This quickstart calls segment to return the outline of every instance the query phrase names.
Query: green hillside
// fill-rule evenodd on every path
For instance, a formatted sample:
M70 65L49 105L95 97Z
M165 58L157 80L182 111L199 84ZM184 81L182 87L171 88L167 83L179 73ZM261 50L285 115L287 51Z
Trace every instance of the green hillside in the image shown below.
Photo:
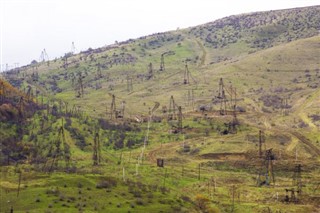
M3 73L3 77L16 88L10 97L3 98L0 106L1 168L1 212L8 212L11 207L18 212L253 212L309 212L318 212L320 200L320 132L320 38L319 34L320 6L236 15L205 24L181 30L154 34L75 54L67 53L62 57L49 61L38 62ZM22 96L27 100L22 106L17 100ZM20 117L23 105L27 113ZM9 101L11 112L6 111ZM4 93L0 86L1 98ZM14 120L8 115L16 115ZM163 160L164 166L159 165Z

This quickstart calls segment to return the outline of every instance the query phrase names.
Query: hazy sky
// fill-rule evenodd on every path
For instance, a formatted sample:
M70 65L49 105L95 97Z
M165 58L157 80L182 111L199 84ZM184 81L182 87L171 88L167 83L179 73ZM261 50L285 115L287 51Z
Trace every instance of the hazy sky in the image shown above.
M42 51L45 47L50 59L61 56L66 52L70 52L73 41L78 51L85 50L90 47L95 48L121 41L154 33L161 32L203 24L226 16L250 12L318 5L320 0L211 0L94 0L0 0L0 58L1 70L5 70L5 63L12 67L16 63L23 65L30 63L33 59L39 60Z

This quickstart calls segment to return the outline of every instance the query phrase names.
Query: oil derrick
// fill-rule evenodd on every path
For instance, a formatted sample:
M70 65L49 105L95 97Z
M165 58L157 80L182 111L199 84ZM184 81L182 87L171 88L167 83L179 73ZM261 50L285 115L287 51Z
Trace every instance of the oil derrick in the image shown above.
M28 88L26 94L27 102L30 102L32 100L33 94L32 88L29 84L27 87Z
M33 82L37 82L39 79L39 75L37 71L36 71L32 73L31 76Z
M129 92L133 91L132 77L129 77L129 75L127 75L127 80L126 78L127 82L127 91Z
M286 202L290 202L297 203L298 201L298 197L297 199L296 193L299 193L293 188L289 189L285 189L286 193L286 195L284 201ZM289 194L290 192L290 196Z
M231 122L229 122L228 132L232 134L236 134L237 132L237 127L239 124L239 122L237 118L236 112L237 111L233 110L233 118Z
M111 119L116 118L116 109L115 96L116 95L112 94L112 100L110 110L110 119L113 120Z
M262 158L263 157L262 152L262 143L266 144L265 143L265 135L263 131L261 130L259 130L259 158Z
M75 77L74 73L71 73L69 76L69 77L71 80L72 86L74 86L75 81L76 77Z
M148 68L148 72L146 78L148 80L152 79L154 77L153 74L153 67L152 63L149 63Z
M100 139L98 131L95 134L94 138L93 155L93 165L95 166L100 164L101 162L101 152Z
M84 93L83 79L84 77L80 71L78 74L78 79L77 86L76 90L77 88L77 96L75 96L79 98L83 97Z
M171 96L169 104L168 116L168 120L175 120L176 118L176 106L173 96Z
M68 56L66 53L65 56L62 58L63 62L63 68L66 69L68 68Z
M302 168L301 164L296 164L298 165L295 165L293 177L293 186L296 187L298 195L299 194L303 193L302 192L302 188L301 173L301 166Z
M237 97L236 88L233 88L232 85L231 85L229 90L226 89L230 96L230 104L232 111L233 115L233 119L232 120L229 124L229 128L228 132L233 133L231 134L236 134L237 132L237 127L239 124L239 122L237 118L236 111ZM223 81L222 84L223 86Z
M0 101L3 101L6 97L6 89L3 82L0 82Z
M125 105L125 101L123 101L121 102L121 106L120 110L116 111L116 118L124 118Z
M293 187L289 189L285 189L286 191L286 195L284 201L286 202L290 202L297 203L299 200L299 196L301 195L302 191L301 171L301 164L297 164L296 166L295 164L294 173L292 178L293 182L292 183ZM290 196L289 194L290 192Z
M20 68L19 67L19 63L14 63L14 69Z
M159 108L160 104L159 102L155 102L155 104L151 111L149 112L149 116L152 116L150 117L152 121L153 113Z
M75 46L74 42L72 42L71 49L71 54L75 54L77 51L76 47Z
M39 62L42 62L49 61L49 58L47 53L45 49L43 49L39 58Z
M97 78L96 76L97 79L102 78L101 65L99 64L97 68Z
M148 142L150 127L150 125L154 112L159 108L160 104L161 103L155 102L155 104L152 110L149 109L149 115L148 119L147 130L144 140L144 146L143 146L139 157L138 158L138 164L136 165L137 167L136 166L136 171L138 171L138 167L142 162L144 155L144 151Z
M266 159L265 163L266 169L266 181L267 185L270 185L271 182L275 183L273 168L273 161L275 158L274 154L272 153L272 149L268 149L267 151L266 149Z
M226 104L227 102L225 91L223 80L221 77L219 83L219 88L218 97L220 105L220 115L225 115L226 113L226 106L227 108Z
M49 171L53 171L52 170L55 165L57 168L60 158L63 158L65 162L66 168L70 167L69 166L70 160L70 149L66 142L64 129L63 125L63 121L62 124L58 131L58 135L54 143L51 147L49 151L49 154L51 154L53 158L52 161L51 166Z
M182 111L182 107L180 106L178 106L178 120L177 131L180 133L182 133L182 128L183 130L182 124L182 120L183 116Z
M236 88L234 88L233 89L232 84L229 89L226 88L227 93L230 95L230 106L233 111L236 111L237 103L237 95Z
M165 53L161 54L161 58L160 67L159 71L165 71L165 67L164 58L164 54Z
M24 117L24 98L21 96L18 104L19 118L20 119L22 120Z
M121 110L117 109L116 104L116 98L114 94L109 94L112 98L110 109L110 117L111 121L113 119L124 118L125 106L125 101L123 101L122 100L120 109Z
M162 111L164 117L168 111L167 106L162 106Z
M188 107L190 104L192 107L193 109L194 107L194 90L192 89L190 90L189 88L188 91L187 103Z
M167 51L169 52L165 52L161 54L160 68L159 71L165 71L165 67L164 56L167 55L172 55L176 54L172 51Z
M189 84L190 82L190 73L188 67L187 61L186 60L185 65L184 79L183 83L185 84Z
M260 186L265 185L269 186L271 183L275 184L275 181L273 169L273 160L275 160L275 157L273 153L272 154L272 149L268 149L267 151L266 149L266 154L265 159L263 164L264 168L264 172L263 170L261 175L261 173L259 173L258 184Z
M288 101L288 97L284 97L286 98L281 99L281 103L282 113L284 115L288 115L288 110L289 106Z

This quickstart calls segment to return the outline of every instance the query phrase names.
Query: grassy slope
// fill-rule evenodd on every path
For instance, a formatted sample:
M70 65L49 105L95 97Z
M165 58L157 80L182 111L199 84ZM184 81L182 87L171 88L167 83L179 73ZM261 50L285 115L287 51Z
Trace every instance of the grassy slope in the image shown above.
M235 183L244 200L236 204L236 212L256 212L266 210L268 205L274 211L288 207L272 198L277 193L284 197L284 187L290 187L292 173L286 167L293 167L292 162L298 149L298 158L307 167L305 177L306 183L305 190L309 196L318 197L318 192L313 190L319 176L318 170L309 165L320 165L306 141L295 133L302 133L314 146L319 147L314 141L320 140L317 123L311 120L308 114L319 114L319 70L319 49L320 37L315 35L313 23L317 23L319 7L296 10L279 11L257 14L245 15L240 19L241 37L237 38L234 34L237 30L234 24L235 16L194 28L141 38L108 50L92 54L94 58L91 62L90 56L85 60L86 54L81 54L68 58L68 61L77 61L65 70L61 68L62 60L51 61L49 67L42 63L37 69L29 67L23 71L25 77L24 86L30 84L49 97L67 101L69 106L78 105L90 116L107 118L111 100L109 93L115 94L117 108L124 99L126 103L125 116L146 115L156 100L163 106L168 106L170 95L174 95L177 104L182 106L184 112L192 111L192 106L186 104L188 91L194 90L196 105L209 104L218 91L218 81L222 76L227 87L231 84L237 88L238 96L245 99L238 104L246 108L247 113L238 116L242 124L237 135L220 136L215 130L231 117L226 116L221 118L215 114L208 113L212 120L199 119L200 114L186 114L182 125L189 126L190 131L185 131L186 144L191 146L191 153L181 153L183 136L169 134L170 126L165 122L151 125L150 144L146 151L146 165L140 168L141 177L135 175L135 164L130 163L128 158L137 159L142 148L127 149L115 151L110 147L103 148L103 155L106 160L98 170L105 176L112 176L122 180L121 170L125 167L129 179L150 184L159 183L164 184L165 170L154 166L156 158L164 157L168 171L167 187L173 190L166 195L173 200L185 194L193 198L196 193L205 194L210 197L207 188L207 181L213 177L217 179L218 187L213 195L211 205L219 208L222 212L231 210L230 190ZM250 164L241 153L256 153L257 143L247 140L247 135L256 135L259 129L265 129L267 137L267 148L273 148L277 156L283 156L277 166L277 185L273 188L254 188L257 167ZM70 132L66 130L67 140L72 149L72 158L81 172L91 173L91 156L93 136L85 130L93 129L92 123L87 124L81 119L72 119L72 127L78 129L89 144L84 151L75 146L76 139L72 138ZM44 198L39 204L35 203L36 194L43 196L47 187L56 186L63 187L63 182L58 181L52 184L60 174L55 174L49 177L38 177L31 185L38 181L43 181L45 185L24 189L21 196L32 192L34 196L22 204L33 210L35 205L40 205L39 209L49 209L47 205L55 199L51 197ZM287 116L282 115L281 110L266 106L258 99L265 95L277 95L281 97L289 97L289 103L292 107ZM80 71L85 73L85 93L83 98L76 98L70 75ZM161 208L173 210L179 201L173 201L159 207L160 191L156 191L152 204L141 206L141 211ZM317 208L316 204L306 200L304 205L289 205L292 212L311 211ZM190 85L183 85L184 62L188 58L189 69L197 84L192 81ZM137 60L133 63L111 65L107 62L114 58L119 59L129 54ZM166 72L157 72L161 53L169 50L175 51L175 55L165 56ZM111 207L99 203L98 208L111 208L114 212L118 209L115 204L122 201L118 198L102 197L104 203L111 201ZM152 62L155 72L154 80L147 80L137 77L137 74L147 74L147 65ZM2 182L2 190L17 182L17 173ZM212 158L206 159L201 155L213 153L218 154L226 153L237 153L228 157L221 155L218 159ZM133 91L127 92L126 75L133 77ZM80 178L76 181L87 182L77 176L61 174L65 180L74 182L73 178ZM101 67L102 79L94 80L100 64L106 64L108 68ZM120 181L114 192L117 196L126 190ZM210 31L212 39L217 34L218 43L214 44L205 40ZM201 163L203 167L201 182L197 180L197 167ZM97 181L96 177L88 177L90 188L94 188ZM70 196L79 196L77 187L75 184L70 191ZM39 74L39 81L31 81L31 76L36 70ZM52 125L56 131L60 124L59 118ZM62 92L50 89L55 82ZM136 199L130 196L123 200L135 203ZM125 160L120 165L116 164L121 154ZM290 23L287 31L280 27L286 22ZM105 143L109 136L107 131L102 133ZM94 203L88 201L88 211L94 208ZM127 202L124 209L134 211L140 208L132 209ZM145 134L146 124L142 124L141 137ZM300 24L310 18L308 27ZM7 196L14 200L15 190ZM100 89L94 89L96 83L102 84ZM39 140L47 140L46 136L39 135ZM300 15L294 27L297 10ZM220 23L225 23L220 30L216 30ZM78 211L73 202L71 211ZM17 200L18 209L24 209ZM228 36L221 40L224 31ZM181 205L190 208L190 204L184 203ZM209 136L205 134L206 129L210 129ZM161 110L157 110L156 115L161 115ZM303 122L308 126L298 127ZM95 189L91 193L102 193ZM56 136L50 133L49 139ZM186 173L183 177L183 165ZM147 194L142 196L147 201ZM0 201L5 205L5 198ZM245 27L248 22L253 25ZM310 88L315 84L318 88ZM26 142L30 135L25 137ZM277 18L270 21L273 16ZM37 123L35 131L39 128Z

